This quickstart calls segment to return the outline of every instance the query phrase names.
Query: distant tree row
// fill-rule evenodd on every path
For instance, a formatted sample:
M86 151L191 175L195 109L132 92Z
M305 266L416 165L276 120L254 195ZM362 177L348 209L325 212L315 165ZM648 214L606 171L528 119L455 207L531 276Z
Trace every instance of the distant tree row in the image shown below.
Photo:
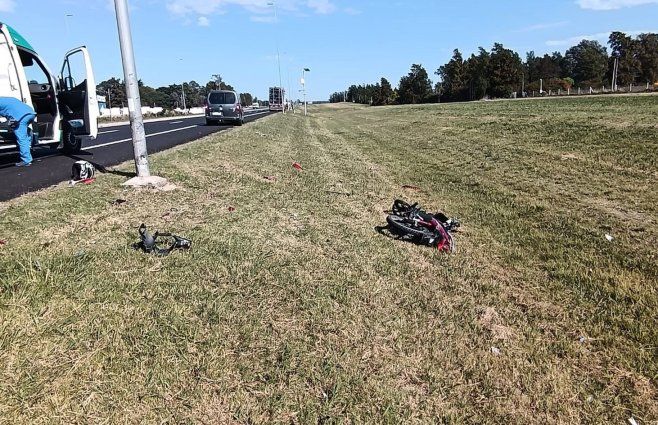
M203 106L208 94L210 90L216 89L227 90L235 90L232 86L227 84L219 77L215 80L209 81L203 86L199 85L196 81L185 82L181 84L175 84L154 88L144 85L140 79L139 83L140 97L143 106L155 106L170 110L183 107L183 91L185 96L185 106L188 108ZM98 94L106 97L108 107L121 107L127 105L125 85L123 81L114 77L97 84L97 91ZM245 106L249 105L258 100L249 93L240 93L241 103Z
M579 88L610 86L617 61L617 85L622 86L658 83L658 34L646 33L633 38L621 32L612 32L608 41L610 52L597 41L584 40L562 53L556 52L539 57L532 51L526 54L525 61L515 52L498 43L489 51L482 48L465 60L460 51L456 48L450 61L436 70L439 82L433 85L426 70L419 64L412 65L410 72L401 78L397 88L393 89L385 77L377 84L351 85L346 92L336 92L330 96L330 102L340 102L344 101L376 105L425 103L441 101L456 101L479 100L487 97L504 98L532 92Z

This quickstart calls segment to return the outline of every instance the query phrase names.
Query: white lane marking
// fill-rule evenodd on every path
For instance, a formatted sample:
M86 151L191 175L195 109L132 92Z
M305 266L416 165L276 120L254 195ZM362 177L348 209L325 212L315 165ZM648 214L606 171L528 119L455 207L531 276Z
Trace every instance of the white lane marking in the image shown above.
M103 147L109 146L130 141L132 141L132 138L128 138L120 140L91 146L84 148L84 150L90 150L98 148ZM199 127L199 124L190 126L174 129L146 135L146 138L179 131L185 130L193 128Z
M169 123L170 125L182 123L184 121L174 121Z
M99 135L105 134L112 133L120 131L121 130L110 130L108 131L98 132Z

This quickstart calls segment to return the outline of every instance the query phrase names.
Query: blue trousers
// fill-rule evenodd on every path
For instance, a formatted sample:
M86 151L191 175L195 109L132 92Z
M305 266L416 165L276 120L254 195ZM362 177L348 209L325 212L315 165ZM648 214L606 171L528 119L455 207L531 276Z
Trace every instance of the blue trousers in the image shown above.
M28 127L31 122L35 119L36 115L30 114L22 118L18 126L14 131L17 141L18 148L21 161L25 163L31 163L33 159L31 154L31 150L32 140Z

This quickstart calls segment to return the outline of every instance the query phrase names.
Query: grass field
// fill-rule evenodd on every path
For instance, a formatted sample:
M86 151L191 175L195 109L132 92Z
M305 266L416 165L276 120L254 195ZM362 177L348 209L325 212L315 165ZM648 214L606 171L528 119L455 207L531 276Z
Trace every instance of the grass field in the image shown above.
M0 299L0 423L365 423L623 423L632 417L640 424L658 422L658 123L658 96L570 99L373 108L344 105L313 107L311 117L278 115L153 156L152 169L179 186L173 192L135 192L119 187L125 176L106 173L90 186L57 187L0 205ZM458 251L452 256L386 237L374 229L385 224L385 211L395 198L403 198L460 218L464 226L456 236ZM131 250L141 223L191 237L194 250L160 259ZM293 161L302 163L301 173L290 167ZM112 206L117 197L128 202ZM131 171L131 163L117 169Z

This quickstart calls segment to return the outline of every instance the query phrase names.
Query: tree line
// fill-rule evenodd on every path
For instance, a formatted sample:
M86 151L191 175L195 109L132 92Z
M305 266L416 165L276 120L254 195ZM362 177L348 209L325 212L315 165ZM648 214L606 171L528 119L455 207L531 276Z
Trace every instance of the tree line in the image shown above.
M203 106L209 92L216 89L227 90L234 90L233 86L224 82L220 76L214 80L209 81L203 86L194 81L153 88L146 85L140 80L139 87L141 102L143 106L160 107L170 110L183 107L183 92L185 99L185 107L190 108ZM124 81L114 77L97 84L97 91L99 95L105 96L108 107L123 107L127 106L125 85ZM240 93L242 106L248 106L259 100L248 93Z
M434 102L479 100L485 98L505 98L526 95L531 92L567 90L574 88L587 90L591 87L598 89L605 86L610 87L616 69L618 86L658 84L658 34L649 33L641 34L634 38L621 32L612 32L608 41L611 52L597 41L585 40L566 50L564 54L560 52L538 56L531 50L522 61L519 54L496 42L490 51L481 47L466 60L457 48L449 61L434 72L439 82L433 84L426 70L419 64L412 65L409 73L401 78L395 89L385 77L375 84L352 85L346 91L332 93L329 102L352 102L376 105L428 103Z

